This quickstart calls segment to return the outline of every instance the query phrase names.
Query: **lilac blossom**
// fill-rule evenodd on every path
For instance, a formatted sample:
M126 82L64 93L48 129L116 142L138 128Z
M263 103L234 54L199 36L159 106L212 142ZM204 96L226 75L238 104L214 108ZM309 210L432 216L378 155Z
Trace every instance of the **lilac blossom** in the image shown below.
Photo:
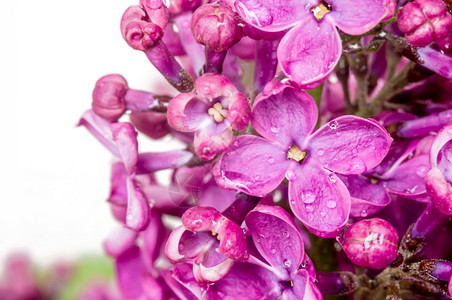
M251 195L264 195L274 190L286 176L289 181L289 200L292 211L313 233L325 236L334 236L347 222L350 211L350 195L346 187L336 174L359 174L376 166L384 157L388 151L392 140L388 133L375 121L349 116L341 117L333 120L313 133L317 117L317 108L313 99L306 93L284 84L275 81L255 100L250 121L256 130L262 137L243 135L235 139L231 146L223 156L220 165L220 175L229 188L233 187ZM275 111L276 106L280 112Z
M381 21L393 14L395 6L394 1L378 0L360 1L358 10L353 1L290 1L272 0L266 1L243 0L235 2L235 8L246 22L263 31L273 32L285 30L291 28L283 38L278 48L278 58L284 72L288 77L303 87L310 88L317 86L332 72L341 55L342 45L336 26L343 32L354 35L362 34L369 30Z
M249 107L247 99L232 85L226 77L212 73L207 73L196 80L194 91L180 94L171 101L168 110L168 122L170 126L176 130L183 132L195 132L194 143L195 150L199 157L204 160L210 160L227 149L233 137L233 129L238 131L242 130L247 126L249 119Z

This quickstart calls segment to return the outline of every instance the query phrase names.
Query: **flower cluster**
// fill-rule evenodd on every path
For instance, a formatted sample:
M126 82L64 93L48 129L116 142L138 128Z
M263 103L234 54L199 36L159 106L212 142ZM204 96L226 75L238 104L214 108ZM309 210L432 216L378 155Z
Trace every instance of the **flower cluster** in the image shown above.
M119 226L104 242L104 250L115 262L117 283L122 297L129 299L323 299L324 295L354 294L356 299L420 299L451 296L448 286L452 273L452 249L448 243L452 210L452 61L450 46L452 38L452 19L450 3L439 0L416 0L412 2L388 0L298 0L228 0L211 3L201 0L142 0L125 11L120 23L122 36L131 48L142 51L170 86L149 92L130 89L122 75L110 74L99 79L94 89L92 109L84 113L79 122L116 157L111 170L111 191L108 202ZM162 143L163 136L179 140L180 149L163 152L143 152L139 150L138 134ZM165 179L155 174L161 170L170 170L171 177Z

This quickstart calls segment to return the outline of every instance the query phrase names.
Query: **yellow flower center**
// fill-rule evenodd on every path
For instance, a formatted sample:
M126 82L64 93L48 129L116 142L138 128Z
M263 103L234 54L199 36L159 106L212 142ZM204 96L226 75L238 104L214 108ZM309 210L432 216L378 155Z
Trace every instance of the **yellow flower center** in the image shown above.
M328 12L329 14L331 8L329 5L323 2L320 2L320 4L312 9L311 10L317 20L317 21L321 21Z
M212 116L213 116L214 120L218 123L222 122L226 117L227 115L227 110L223 108L220 102L216 102L212 107L208 109L208 114Z
M307 153L298 148L296 145L292 145L287 154L287 158L290 159L297 161L295 162L300 162L306 157Z

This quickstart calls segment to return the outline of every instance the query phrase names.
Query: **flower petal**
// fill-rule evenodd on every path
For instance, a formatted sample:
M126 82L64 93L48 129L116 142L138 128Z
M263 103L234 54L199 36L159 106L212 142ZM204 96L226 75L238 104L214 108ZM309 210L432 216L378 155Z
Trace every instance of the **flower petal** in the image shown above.
M227 149L231 142L233 138L233 131L229 128L225 128L222 132L218 134L214 134L210 135L206 130L201 132L197 131L195 134L194 143L194 147L196 152L200 158L207 161L213 159L217 155L223 153Z
M195 261L193 265L193 272L196 280L200 283L214 283L220 280L225 276L226 276L234 264L234 261L215 251L215 249L211 248L205 253L206 255L202 257L203 261L197 263L198 260ZM212 260L210 263L207 261Z
M425 184L427 192L435 206L444 214L448 215L452 215L452 191L451 184L446 181L443 176L441 172L438 168L434 168L428 172L425 180Z
M281 271L281 274L285 274L285 278L279 278L289 280L289 275L297 270L305 256L303 240L293 220L285 210L276 206L259 205L245 217L246 223L250 231L255 244L260 253L270 265Z
M332 5L332 11L324 17L334 24L347 34L356 35L363 34L371 29L386 17L388 16L388 13L393 13L395 4L393 0L390 1L386 0L362 0L358 2L351 0L328 0L328 4Z
M314 283L310 279L308 272L304 269L300 269L295 274L292 279L293 287L284 291L280 298L282 300L310 299L311 300L322 300L323 297L320 291Z
M304 88L313 88L317 86L332 72L340 57L342 52L342 43L339 35L335 27L329 22L325 21L317 22L312 16L308 16L301 20L300 24L290 30L282 39L277 51L277 56L284 72L288 77Z
M140 281L141 274L146 272L146 268L142 260L140 250L138 246L134 246L128 250L116 259L116 270L118 285L122 294L126 298L138 298L141 294L143 290L141 284L141 279Z
M440 154L442 149L448 142L452 140L452 124L447 126L446 126L438 132L438 134L435 138L433 143L431 147L430 156L430 161L433 168L438 166L438 165L440 158Z
M137 166L136 174L147 174L166 169L172 169L177 168L185 164L193 157L193 153L189 151L183 150L171 150L173 151L150 153L141 153L138 155Z
M224 154L220 163L220 172L223 180L229 186L235 186L236 189L253 196L260 196L269 193L275 189L282 181L289 164L289 162L286 158L286 152L278 145L273 144L263 138L247 135L243 135L238 137L232 142L230 147Z
M148 224L149 218L149 206L147 200L142 192L135 182L135 176L127 177L128 202L127 206L127 210L126 225L130 228L139 231L145 229Z
M117 228L116 228L114 232L108 236L108 237L103 243L103 247L105 251L109 256L113 257L117 257L119 256L134 245L135 241L138 236L137 232L128 228L122 226Z
M374 214L391 203L391 198L381 182L373 184L369 181L369 179L361 175L351 175L347 176L343 175L338 175L339 179L343 182L350 192L351 198L351 210L350 214L352 217L359 218L366 217Z
M313 234L323 237L332 237L336 235L348 220L351 204L350 195L345 185L335 174L330 172L315 164L306 164L295 168L295 179L289 182L289 200L292 211Z
M110 124L111 131L113 140L115 143L119 152L121 158L125 166L126 170L129 175L133 173L135 169L138 157L138 150L137 133L131 123L119 122Z
M317 121L318 111L315 101L310 95L303 91L282 83L278 80L274 80L265 87L264 92L257 96L253 106L251 122L258 133L271 141L280 143L288 148L293 144L301 145L303 140L311 133L314 128Z
M423 61L422 67L423 66L430 70L435 72L440 75L449 79L452 79L452 56L445 54L438 50L434 49L430 47L422 47L417 49L418 54Z
M280 31L291 27L298 23L300 18L308 13L305 8L311 2L308 0L240 0L235 2L235 8L243 20L263 31Z
M343 116L333 120L323 126L310 136L308 144L308 159L326 167L332 171L344 174L359 174L378 165L383 159L389 150L392 140L390 134L378 123L372 119L365 119L354 116Z

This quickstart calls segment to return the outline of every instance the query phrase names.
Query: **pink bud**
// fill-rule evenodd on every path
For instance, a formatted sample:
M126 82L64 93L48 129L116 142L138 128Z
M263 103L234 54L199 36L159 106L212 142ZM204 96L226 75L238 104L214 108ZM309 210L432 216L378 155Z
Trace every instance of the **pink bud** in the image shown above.
M117 121L127 109L124 100L124 96L128 89L128 85L124 77L118 74L111 74L102 77L97 81L92 96L93 100L92 103L92 107L95 113L106 120L113 121Z
M379 218L373 218L371 219L365 219L353 224L346 230L342 244L343 249L351 262L361 267L377 269L381 269L387 266L396 258L398 249L398 234L395 228L388 222Z
M237 13L233 12L227 5L220 3L213 4L207 4L200 7L193 14L191 21L191 28L193 35L198 43L205 45L209 49L215 52L219 52L227 50L240 41L243 36L242 28L240 25L241 20Z

